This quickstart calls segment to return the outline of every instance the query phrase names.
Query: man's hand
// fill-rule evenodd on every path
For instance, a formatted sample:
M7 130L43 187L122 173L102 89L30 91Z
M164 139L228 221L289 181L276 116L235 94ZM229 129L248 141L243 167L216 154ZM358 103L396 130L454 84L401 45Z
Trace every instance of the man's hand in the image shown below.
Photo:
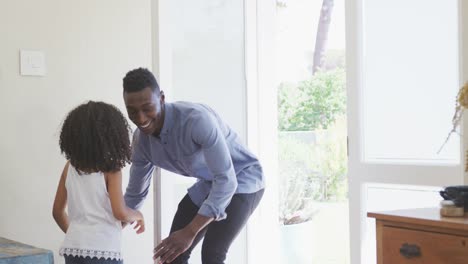
M174 232L168 237L161 242L154 250L154 255L153 259L155 260L160 256L160 263L170 263L181 254L187 250L191 246L196 235L197 234L192 231L187 227L180 230Z

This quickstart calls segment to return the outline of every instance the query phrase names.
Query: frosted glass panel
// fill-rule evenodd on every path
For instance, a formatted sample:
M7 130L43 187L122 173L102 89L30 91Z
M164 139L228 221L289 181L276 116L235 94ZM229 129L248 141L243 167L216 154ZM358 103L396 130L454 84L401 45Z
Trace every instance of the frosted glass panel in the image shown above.
M242 132L246 131L244 121L245 116L238 110L244 108L242 104L244 99L245 80L244 57L244 1L223 1L217 0L211 1L173 0L169 1L170 15L169 23L164 24L165 28L169 27L171 35L171 57L172 87L166 88L173 92L171 96L166 95L166 101L188 101L205 103L212 107L244 138ZM186 193L186 189L193 184L193 179L177 179L165 171L164 178L171 178L171 183L163 186L162 231L166 236L169 232L174 213L180 200ZM226 260L226 264L239 263L246 263L246 233L245 228L232 244ZM201 264L201 242L192 252L189 263L194 264Z
M451 119L454 112L455 98L459 87L458 50L458 23L457 0L414 0L410 1L398 0L365 0L364 5L363 42L363 89L362 98L364 157L365 161L408 163L454 164L459 163L459 137L455 133L440 154L436 154L451 128Z

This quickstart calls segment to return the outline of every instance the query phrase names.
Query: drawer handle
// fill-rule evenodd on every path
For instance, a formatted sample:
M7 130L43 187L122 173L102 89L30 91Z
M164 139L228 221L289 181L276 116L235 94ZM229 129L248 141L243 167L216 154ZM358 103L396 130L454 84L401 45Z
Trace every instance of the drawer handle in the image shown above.
M411 244L406 243L402 245L400 249L400 254L406 258L410 258L417 257L421 256L421 251L419 246L412 244Z

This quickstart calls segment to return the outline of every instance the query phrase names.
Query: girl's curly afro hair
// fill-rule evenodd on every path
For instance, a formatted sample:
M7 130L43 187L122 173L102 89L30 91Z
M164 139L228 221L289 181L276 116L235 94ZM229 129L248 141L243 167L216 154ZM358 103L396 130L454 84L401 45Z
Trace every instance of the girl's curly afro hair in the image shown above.
M77 170L88 173L93 172L107 172L119 170L129 163L131 154L130 137L130 128L125 118L122 114L115 106L102 102L89 101L73 109L67 116L64 122L61 130L59 143L61 151L70 162Z

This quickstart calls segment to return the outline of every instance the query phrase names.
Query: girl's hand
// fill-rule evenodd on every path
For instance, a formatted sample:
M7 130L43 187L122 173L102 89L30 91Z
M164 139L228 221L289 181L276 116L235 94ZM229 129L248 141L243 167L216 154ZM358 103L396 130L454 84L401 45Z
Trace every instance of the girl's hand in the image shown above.
M140 234L144 232L145 230L145 224L143 215L140 211L136 211L138 215L138 219L135 221L136 223L133 228L135 229L137 234Z
M145 226L144 219L140 219L140 220L135 221L136 223L133 228L135 229L137 234L140 234L144 232L145 230Z
M187 227L182 229L174 232L168 237L161 242L154 250L154 254L153 259L155 260L160 256L160 263L170 263L181 254L187 250L192 244L195 236Z

